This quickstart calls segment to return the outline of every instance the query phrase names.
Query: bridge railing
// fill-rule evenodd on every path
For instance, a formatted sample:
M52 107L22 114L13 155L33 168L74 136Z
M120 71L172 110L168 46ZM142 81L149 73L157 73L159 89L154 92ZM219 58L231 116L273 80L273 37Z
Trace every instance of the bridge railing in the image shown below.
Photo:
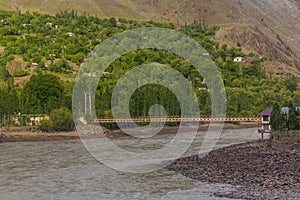
M178 122L182 121L189 122L193 122L197 121L202 122L212 122L210 121L216 122L220 122L224 121L229 122L261 122L261 118L256 116L254 117L233 117L229 116L223 117L219 117L203 116L191 116L187 117L175 116L169 116L165 117L151 117L153 118L147 117L137 117L129 119L127 118L99 118L94 120L94 122L106 123L123 122Z

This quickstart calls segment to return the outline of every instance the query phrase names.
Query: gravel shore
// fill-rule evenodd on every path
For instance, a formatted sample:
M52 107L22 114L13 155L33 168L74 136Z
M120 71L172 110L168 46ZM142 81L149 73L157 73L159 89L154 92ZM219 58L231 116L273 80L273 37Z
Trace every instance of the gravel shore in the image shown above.
M216 193L215 196L239 199L300 199L300 156L299 152L292 152L276 150L271 147L268 142L259 142L235 145L213 151L203 158L200 158L198 155L179 159L170 164L166 168L184 175L184 176L204 182L215 183L223 183L233 185L236 189L233 191L225 193Z
M42 141L64 140L77 139L81 139L76 131L66 132L57 132L45 133L37 130L32 127L12 127L4 130L4 128L0 129L0 143L9 142ZM257 127L257 123L253 123L241 123L237 125L233 124L225 124L223 129L237 129L250 128ZM107 130L107 128L104 132L105 136L109 138L121 137L128 136L127 134L120 130ZM178 126L165 126L160 132L159 134L168 134L177 133L178 129ZM87 138L100 137L94 130L92 125L86 136ZM207 131L209 124L204 124L198 127L198 131ZM129 130L129 132L140 134L143 128L137 129ZM183 130L188 132L191 130L188 126ZM89 128L86 129L89 130ZM220 125L215 125L218 126ZM99 129L94 129L97 130Z

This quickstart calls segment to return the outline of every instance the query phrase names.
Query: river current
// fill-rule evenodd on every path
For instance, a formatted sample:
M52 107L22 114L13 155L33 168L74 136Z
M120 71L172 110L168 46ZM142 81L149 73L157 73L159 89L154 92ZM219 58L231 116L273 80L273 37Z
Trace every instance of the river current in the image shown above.
M122 172L111 169L95 159L85 148L80 140L69 140L71 141L37 142L7 143L0 144L0 199L32 200L39 199L129 199L222 199L212 196L214 192L233 190L233 186L203 183L163 169L153 172L145 174L135 174ZM242 142L257 140L260 136L255 128L250 129L230 130L224 130L216 148ZM158 144L164 144L172 138L172 134L164 134L151 139ZM121 144L125 147L134 144L134 139L127 137L114 139L117 144ZM196 138L196 140L186 153L185 156L199 153L199 145Z

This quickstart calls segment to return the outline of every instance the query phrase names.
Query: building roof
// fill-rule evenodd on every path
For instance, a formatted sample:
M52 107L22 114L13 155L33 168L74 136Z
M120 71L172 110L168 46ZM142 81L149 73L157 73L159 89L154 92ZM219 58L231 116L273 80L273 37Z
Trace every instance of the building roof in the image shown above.
M257 115L260 116L271 116L273 109L269 108L266 109L262 112L259 114Z

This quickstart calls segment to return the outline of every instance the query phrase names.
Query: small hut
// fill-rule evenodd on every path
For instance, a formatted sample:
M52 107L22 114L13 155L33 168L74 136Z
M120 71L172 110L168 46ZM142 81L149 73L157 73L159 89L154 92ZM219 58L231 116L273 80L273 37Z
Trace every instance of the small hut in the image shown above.
M271 131L271 116L273 109L269 108L266 109L257 116L261 117L261 127L259 127L259 131L261 132L270 133Z

